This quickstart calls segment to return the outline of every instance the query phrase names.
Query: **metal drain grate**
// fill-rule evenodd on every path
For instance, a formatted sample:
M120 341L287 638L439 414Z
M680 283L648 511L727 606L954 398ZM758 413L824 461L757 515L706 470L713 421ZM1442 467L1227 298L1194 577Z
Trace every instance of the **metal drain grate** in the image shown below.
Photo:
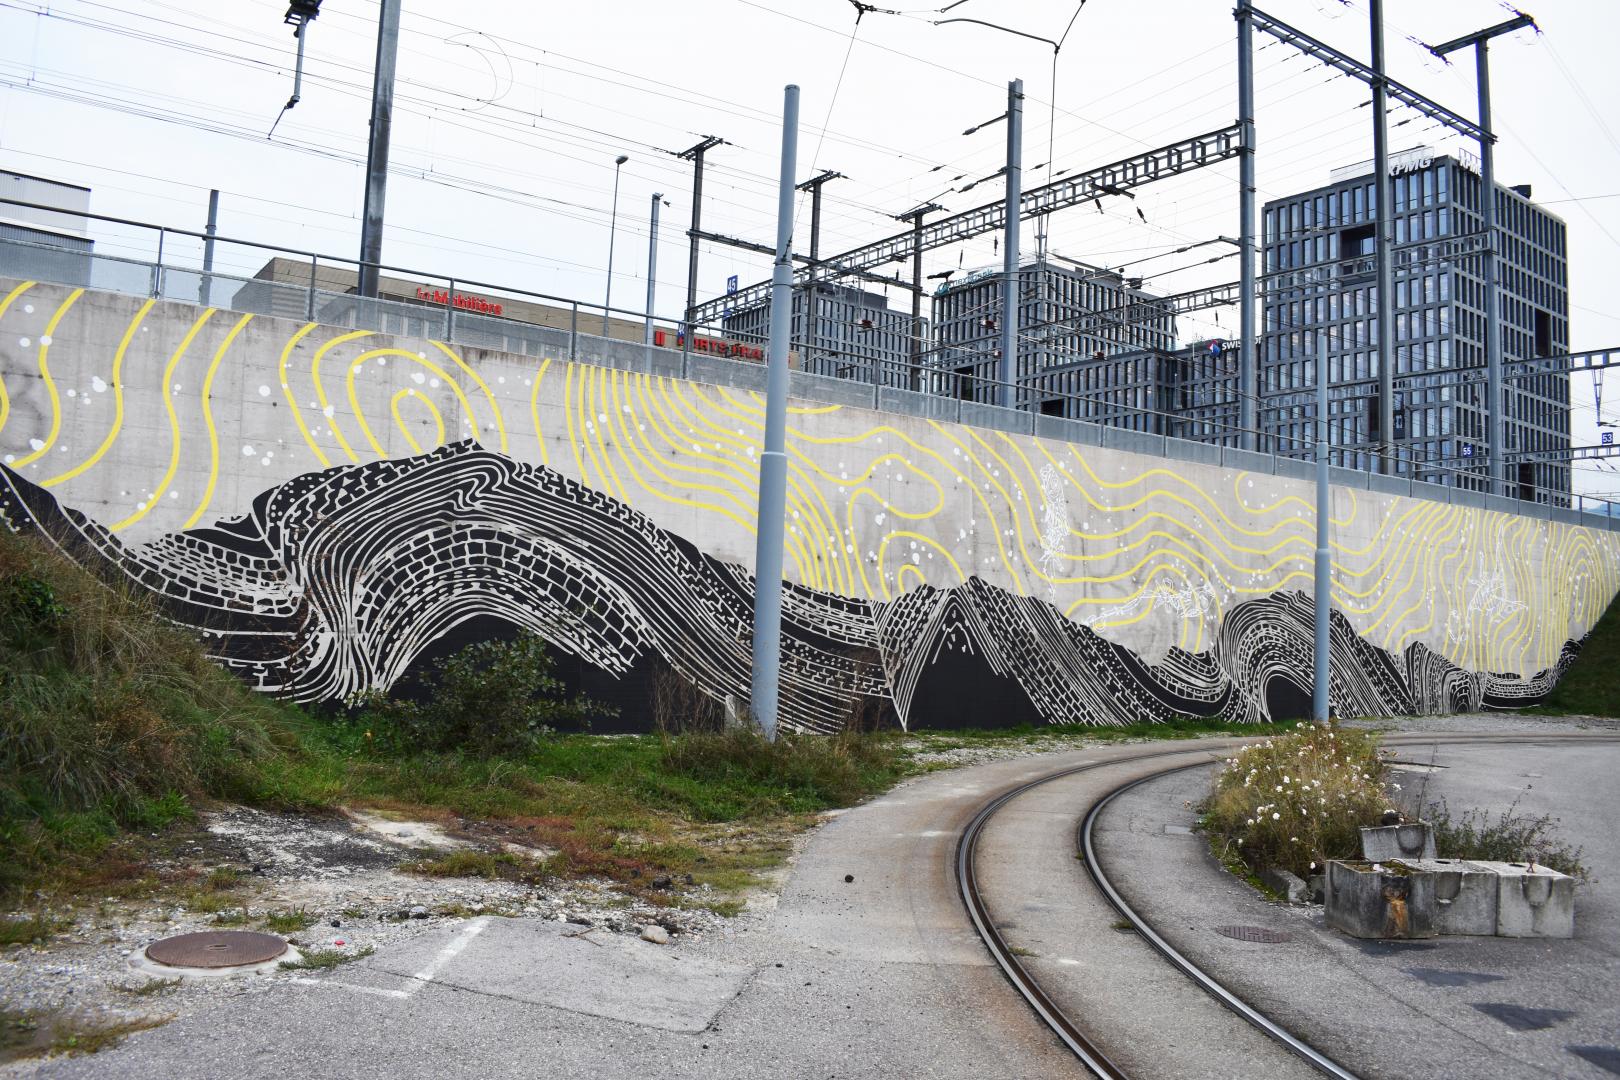
M146 954L150 960L165 966L215 969L259 964L274 959L288 951L287 942L278 936L260 933L237 931L209 931L182 935L157 941L147 947Z
M1292 940L1292 934L1288 932L1264 927L1243 925L1227 925L1214 928L1216 932L1226 937L1241 941L1260 943L1284 943Z

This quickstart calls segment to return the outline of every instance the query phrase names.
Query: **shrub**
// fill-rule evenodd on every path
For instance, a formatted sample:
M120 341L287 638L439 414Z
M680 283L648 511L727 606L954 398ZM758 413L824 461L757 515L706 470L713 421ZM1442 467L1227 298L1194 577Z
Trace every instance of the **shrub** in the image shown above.
M454 751L477 757L522 756L533 752L540 742L560 727L584 729L592 718L611 714L608 708L581 695L567 698L564 683L554 675L555 663L541 638L528 634L513 641L486 641L475 643L434 664L420 699L398 699L376 694L360 701L361 720L372 743L389 752Z
M1518 798L1492 822L1486 811L1477 808L1465 812L1454 820L1444 799L1429 804L1427 819L1433 824L1437 849L1442 856L1449 858L1517 863L1532 862L1571 876L1583 884L1590 882L1590 873L1581 861L1583 850L1554 835L1559 819L1546 815L1532 817L1518 812Z
M1255 872L1270 867L1287 869L1302 877L1318 871L1325 859L1360 857L1360 826L1377 824L1390 805L1384 790L1385 768L1380 760L1376 734L1300 723L1294 732L1243 747L1215 777L1214 790L1204 807L1203 826L1227 856L1235 856Z

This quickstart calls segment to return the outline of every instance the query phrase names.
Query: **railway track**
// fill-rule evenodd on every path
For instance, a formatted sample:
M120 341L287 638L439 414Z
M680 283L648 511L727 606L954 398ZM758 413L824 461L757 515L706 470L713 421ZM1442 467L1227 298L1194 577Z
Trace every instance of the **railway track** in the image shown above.
M1034 789L1078 774L1164 759L1167 766L1111 788L1087 807L1076 828L1076 849L1096 887L1107 901L1167 962L1220 1003L1326 1076L1355 1080L1355 1074L1294 1035L1245 1002L1178 951L1126 902L1095 855L1092 828L1111 801L1142 784L1179 772L1218 764L1214 747L1200 746L1151 749L1139 754L1063 768L1000 792L980 807L961 833L956 849L956 875L961 897L977 932L1004 974L1033 1010L1085 1067L1105 1080L1128 1080L1129 1073L1108 1056L1083 1026L1083 1018L1069 1015L1022 961L1018 950L1005 939L981 890L977 861L979 840L996 814ZM1601 732L1588 734L1460 733L1449 735L1394 735L1383 740L1387 747L1620 742L1620 733ZM1171 763L1173 759L1191 756L1198 760ZM1223 750L1239 743L1222 743Z

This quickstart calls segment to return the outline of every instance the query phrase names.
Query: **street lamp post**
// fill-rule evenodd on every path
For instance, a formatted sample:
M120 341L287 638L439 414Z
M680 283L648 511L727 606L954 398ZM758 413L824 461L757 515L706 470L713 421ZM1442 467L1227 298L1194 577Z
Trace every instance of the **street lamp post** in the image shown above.
M657 251L660 205L669 205L664 201L662 192L654 192L651 197L651 204L645 329L644 344L653 345L654 335L654 314L656 286Z
M607 272L607 281L603 320L603 337L609 336L609 311L611 303L614 245L616 234L616 220L620 173L623 164L628 161L628 155L621 154L615 160L615 175L612 208L610 219L610 245Z

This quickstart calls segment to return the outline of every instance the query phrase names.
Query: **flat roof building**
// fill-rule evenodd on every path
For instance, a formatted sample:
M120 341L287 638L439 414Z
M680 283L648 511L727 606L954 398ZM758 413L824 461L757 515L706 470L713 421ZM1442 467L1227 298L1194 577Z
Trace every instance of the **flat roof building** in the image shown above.
M1390 163L1393 231L1395 431L1379 429L1375 184L1370 162L1337 170L1326 186L1269 202L1263 212L1265 288L1259 352L1262 429L1278 439L1280 453L1307 453L1314 442L1314 404L1266 405L1266 398L1315 387L1316 329L1327 328L1331 384L1364 389L1330 404L1332 461L1339 465L1370 470L1386 442L1399 448L1398 471L1420 480L1485 490L1486 421L1484 284L1478 243L1482 240L1481 183L1475 163L1465 156L1420 149L1393 156ZM1530 189L1496 186L1503 364L1569 352L1566 223L1530 201ZM1569 446L1569 385L1567 372L1509 380L1504 390L1506 454L1565 449ZM1514 464L1510 495L1566 505L1571 487L1569 462L1565 460ZM1402 377L1433 372L1456 372L1444 385L1402 387Z
M1161 299L1141 289L1139 280L1124 278L1117 272L1066 259L1064 267L1049 259L1025 264L1019 272L1018 354L1014 363L1015 406L1036 407L1063 379L1046 380L1046 371L1083 361L1088 365L1146 351L1168 353L1176 349L1175 313ZM992 268L973 272L936 290L933 304L935 336L931 365L935 373L934 392L979 402L998 403L1003 275ZM1145 391L1144 374L1135 367L1121 367L1111 375L1099 368L1081 382L1094 381L1098 390L1111 386L1140 385Z
M95 244L88 234L90 188L0 169L0 197L14 202L0 202L0 243L6 247L6 263L16 275L78 286L90 286ZM35 209L14 204L19 202L35 204L52 209Z
M923 323L920 338L909 312L891 310L885 295L827 282L814 282L793 290L790 333L792 351L803 360L798 366L810 373L865 382L881 386L923 390L925 384L920 363L925 351L927 324ZM764 348L769 336L770 306L768 300L725 316L721 323L726 336Z

